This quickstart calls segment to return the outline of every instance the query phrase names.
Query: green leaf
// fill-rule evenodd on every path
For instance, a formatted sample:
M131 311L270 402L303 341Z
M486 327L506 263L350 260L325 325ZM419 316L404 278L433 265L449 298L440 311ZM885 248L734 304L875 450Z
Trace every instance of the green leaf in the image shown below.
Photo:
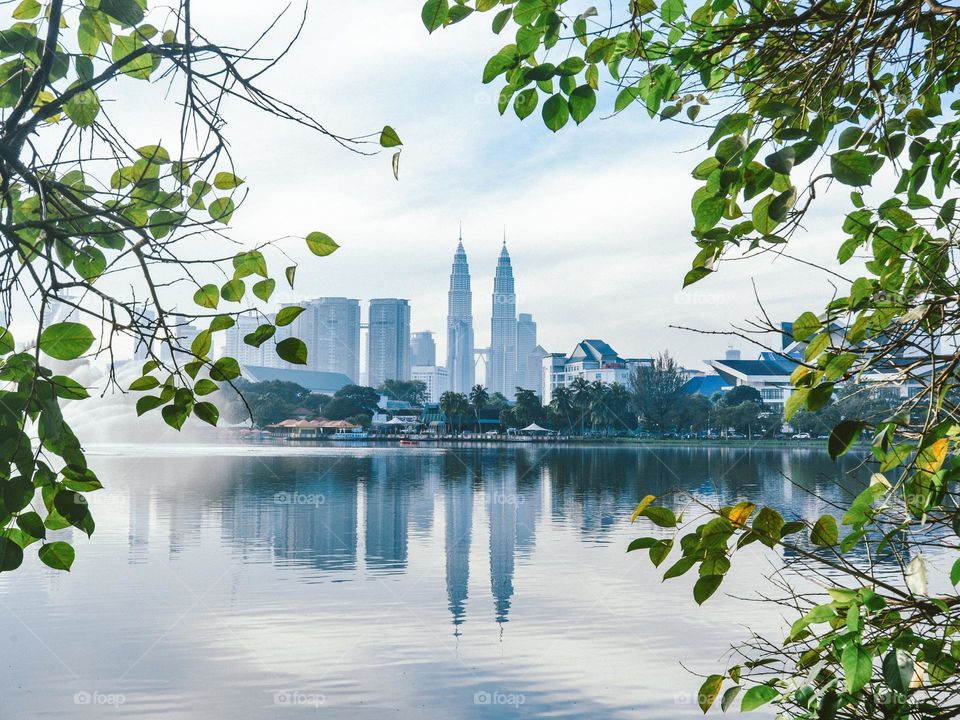
M280 309L277 313L273 323L277 326L288 326L306 309L300 306L289 306Z
M240 302L245 294L245 284L240 278L234 278L223 285L220 291L221 296L225 301L232 302Z
M906 693L914 673L914 663L912 658L906 651L899 649L891 649L883 660L882 669L884 679L889 687L899 693Z
M837 522L833 516L829 515L825 515L820 517L814 526L811 532L810 539L813 544L818 546L825 547L833 546L837 543L839 534Z
M870 681L872 674L872 658L863 648L855 644L851 643L844 648L841 657L841 663L843 667L846 685L849 692L854 693L858 692Z
M145 391L153 389L160 385L159 381L156 377L149 375L139 378L131 383L128 389L131 391Z
M69 543L61 541L57 541L45 544L39 549L38 555L40 560L49 567L59 570L69 571L75 559L75 550Z
M702 605L707 599L712 596L722 583L723 579L723 575L704 575L698 579L694 586L693 593L694 598L698 605Z
M99 5L99 10L115 19L123 26L135 26L143 20L144 14L143 10L136 0L100 0Z
M547 128L554 132L558 131L565 126L569 118L569 107L566 99L561 93L556 93L546 100L542 109L542 118Z
M214 182L214 186L219 189L225 190L232 189L244 184L244 180L229 172L219 172L215 174Z
M5 328L0 328L0 355L4 355L12 352L15 348L15 341L13 335Z
M13 541L5 536L0 536L0 572L16 570L22 564L23 558L23 549Z
M794 340L802 342L809 340L812 335L822 329L823 325L816 315L808 311L800 315L794 322L792 328L792 335Z
M56 359L65 361L77 359L89 350L95 339L93 333L84 324L69 322L63 322L51 325L44 329L40 338L40 349L46 354Z
M143 396L137 400L136 406L136 410L138 417L164 404L166 402L157 396Z
M50 381L54 388L54 391L57 396L64 399L84 399L89 397L89 394L85 387L76 381L69 377L61 375L57 375L50 378Z
M292 364L305 365L307 361L307 349L305 343L301 340L297 338L286 338L278 343L276 347L277 355L284 360Z
M784 175L789 175L794 165L796 150L792 147L785 147L769 155L765 159L765 164L771 169Z
M779 695L779 692L774 688L768 685L759 685L750 688L745 692L741 704L741 712L748 712L758 708L768 703Z
M98 97L94 91L90 89L85 89L70 98L64 105L64 111L73 123L79 127L83 128L92 125L100 112L100 105Z
M828 451L831 458L835 459L846 453L858 439L862 430L867 426L864 421L843 421L834 427L828 441Z
M422 7L421 16L423 23L427 30L431 33L443 25L448 16L449 8L447 0L427 0Z
M960 582L960 558L954 562L954 563L951 569L950 576L950 580L952 585L957 586Z
M232 199L228 197L223 197L213 200L208 207L208 213L212 219L223 224L228 224L235 209L235 205Z
M512 16L512 8L509 7L496 14L492 22L492 30L495 34L499 34L503 29Z
M380 145L385 148L396 147L402 145L402 141L396 131L391 126L387 125L382 130L379 140Z
M241 373L239 365L234 358L225 357L217 360L211 368L209 373L212 380L219 382L223 382L233 380L240 376Z
M595 108L596 104L596 94L593 88L588 85L581 85L574 90L570 95L569 104L571 115L576 123L579 124L585 120Z
M307 235L306 242L309 249L314 255L323 257L331 254L339 248L339 245L328 235L322 232L316 231Z
M31 511L19 514L16 521L18 527L33 538L42 539L46 538L46 529L41 518L38 513Z
M198 289L194 295L194 302L200 306L212 309L216 309L219 303L220 297L220 292L218 287L213 284L207 284Z
M684 11L684 5L683 0L665 0L660 9L661 19L666 24L671 24L682 16Z
M271 278L269 278L258 282L253 286L252 290L255 296L266 302L274 292L276 281Z
M40 3L36 0L22 0L13 11L13 18L20 20L26 20L35 18L39 15L41 8Z
M696 564L697 558L693 556L687 556L682 558L672 565L664 574L663 579L666 580L681 576L684 574Z
M216 426L219 418L219 410L215 404L208 402L199 402L194 405L193 410L194 414L201 420L213 426Z
M831 172L838 181L846 185L857 186L869 185L876 168L875 159L857 150L845 150L834 153L831 157Z
M201 396L210 394L217 391L219 387L217 384L208 379L204 378L198 381L197 381L194 387L194 393Z
M657 526L671 528L676 526L676 517L672 510L668 508L659 506L650 506L643 511L641 515L648 518Z
M294 286L297 268L296 264L285 268L285 276L287 280L289 287L292 289Z
M725 197L715 196L706 198L699 203L694 211L695 227L696 231L702 233L706 232L716 226L722 218L723 212L726 205L726 201Z
M725 676L714 674L708 677L701 686L698 693L698 703L702 711L705 713L710 709L719 693Z

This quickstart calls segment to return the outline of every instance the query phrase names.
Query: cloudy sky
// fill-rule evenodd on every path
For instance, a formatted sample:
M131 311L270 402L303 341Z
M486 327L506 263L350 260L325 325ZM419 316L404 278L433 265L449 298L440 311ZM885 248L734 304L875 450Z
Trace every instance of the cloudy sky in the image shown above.
M232 221L235 237L252 242L322 230L340 242L341 250L326 259L311 259L296 241L289 245L301 261L297 291L274 296L283 302L318 296L403 297L411 299L413 330L444 329L448 277L460 222L473 277L477 344L488 343L492 277L505 227L515 272L519 311L532 313L538 323L540 343L550 351L568 351L583 337L603 338L624 356L646 356L667 348L689 367L723 353L728 340L671 329L670 324L717 330L759 313L750 281L754 281L770 317L792 320L801 310L819 306L830 289L822 275L785 258L726 263L721 273L681 293L681 282L694 254L689 199L696 186L688 171L704 156L705 131L651 120L639 110L608 118L616 91L602 94L596 115L553 136L535 115L521 123L512 113L500 118L493 101L498 88L480 83L484 61L509 39L491 34L489 13L428 36L421 23L417 0L366 0L362 3L311 2L303 34L291 53L261 80L267 90L300 106L338 134L361 135L392 124L404 140L399 183L391 175L389 153L366 157L345 150L318 134L261 116L236 103L223 109L239 174L248 179L249 196ZM194 24L215 41L240 47L254 38L287 0L197 0ZM791 248L806 257L829 262L835 245L828 234L809 231ZM173 135L176 127L140 105L134 109L143 134ZM296 6L275 31L277 42L290 36L298 22ZM842 206L822 207L813 227L826 226Z

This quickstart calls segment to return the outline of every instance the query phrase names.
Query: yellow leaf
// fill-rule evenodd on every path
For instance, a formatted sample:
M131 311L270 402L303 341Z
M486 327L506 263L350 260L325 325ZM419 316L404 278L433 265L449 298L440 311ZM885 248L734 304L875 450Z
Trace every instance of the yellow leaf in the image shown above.
M633 523L656 498L654 495L647 495L636 507L631 517L630 522Z

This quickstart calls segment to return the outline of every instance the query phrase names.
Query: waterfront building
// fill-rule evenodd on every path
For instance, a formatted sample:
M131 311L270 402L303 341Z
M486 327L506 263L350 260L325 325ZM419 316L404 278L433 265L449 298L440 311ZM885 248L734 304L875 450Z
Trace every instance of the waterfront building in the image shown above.
M420 331L412 334L411 339L411 366L436 366L436 344L431 331Z
M537 345L527 358L527 364L526 383L522 387L532 390L542 399L544 392L544 382L543 363L544 359L551 355L542 346Z
M498 262L494 282L492 301L491 339L486 370L486 385L489 393L499 392L511 400L515 395L517 383L517 323L515 285L510 257L504 240Z
M542 358L543 382L543 402L549 404L557 387L570 387L579 377L590 383L598 381L608 384L617 383L625 386L629 386L633 372L638 367L651 365L653 361L647 358L623 358L606 342L596 339L586 339L578 343L569 356L550 354Z
M372 387L379 387L385 380L409 380L411 372L410 357L410 307L407 300L394 298L380 298L370 300L367 375L367 384Z
M446 368L433 365L413 365L411 374L414 381L421 381L426 385L427 391L427 402L438 403L442 394L450 389L450 379Z
M472 297L469 267L461 236L455 254L450 277L448 296L447 349L447 369L450 381L450 389L456 392L467 393L473 387L475 380L474 338L472 308Z
M352 380L344 374L299 369L295 365L281 368L250 365L241 365L242 378L252 383L272 381L291 382L305 388L312 393L319 394L333 395L344 386L352 384Z
M306 301L305 310L290 327L290 332L304 341L308 349L308 369L321 372L340 373L347 376L353 384L360 380L360 333L361 317L359 300L345 297L321 297ZM278 334L283 329L278 327Z

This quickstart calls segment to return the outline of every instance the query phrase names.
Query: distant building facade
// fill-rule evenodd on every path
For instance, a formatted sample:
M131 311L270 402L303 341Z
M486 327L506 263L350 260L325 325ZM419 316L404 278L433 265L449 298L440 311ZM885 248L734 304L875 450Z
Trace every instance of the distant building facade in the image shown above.
M410 307L407 300L394 298L379 298L370 300L369 314L368 357L367 370L368 386L377 387L387 380L409 380L411 376L410 351Z
M429 331L420 331L412 334L411 343L411 366L436 366L436 344L433 337L433 333Z
M652 359L623 358L606 342L596 339L587 339L580 342L568 356L557 354L546 355L542 360L543 382L544 383L542 401L547 404L552 400L554 392L560 387L569 387L579 378L591 383L597 381L607 384L618 383L628 387L635 368L652 364Z
M486 382L487 389L492 393L499 392L511 400L516 393L518 361L516 300L514 279L510 257L504 241L498 261L494 282L492 301L491 340L486 368L487 373Z
M536 359L531 357L537 347L537 325L530 313L519 313L517 323L517 339L516 352L517 362L516 385L525 389L536 391L539 384L536 380L541 376L539 364L535 365L537 372L533 374L529 372L531 362L537 363Z
M414 365L412 368L412 379L415 381L421 381L426 385L427 391L427 402L434 403L438 403L442 394L450 389L450 385L448 373L446 368L433 365Z
M456 392L467 393L473 387L475 380L474 338L472 308L472 295L469 266L461 238L455 253L450 278L448 297L447 349L447 366L450 382L450 389Z

